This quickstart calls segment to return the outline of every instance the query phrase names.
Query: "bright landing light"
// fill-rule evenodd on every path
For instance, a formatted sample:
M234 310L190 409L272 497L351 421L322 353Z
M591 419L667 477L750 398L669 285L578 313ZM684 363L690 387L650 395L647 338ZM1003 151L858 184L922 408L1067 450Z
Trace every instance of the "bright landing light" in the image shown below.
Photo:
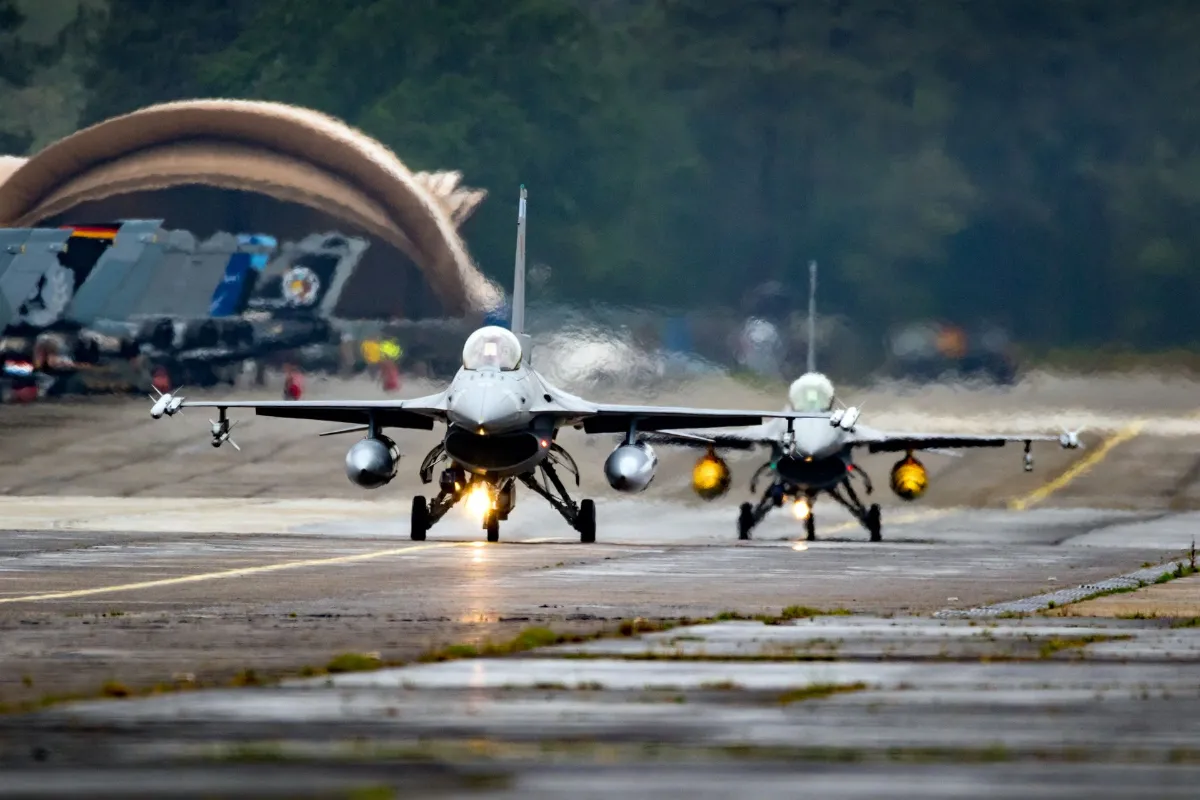
M797 499L792 507L792 513L797 520L804 520L809 517L811 510L809 505L806 499Z
M489 488L484 482L477 482L470 487L464 501L464 507L472 519L482 522L485 516L494 507Z

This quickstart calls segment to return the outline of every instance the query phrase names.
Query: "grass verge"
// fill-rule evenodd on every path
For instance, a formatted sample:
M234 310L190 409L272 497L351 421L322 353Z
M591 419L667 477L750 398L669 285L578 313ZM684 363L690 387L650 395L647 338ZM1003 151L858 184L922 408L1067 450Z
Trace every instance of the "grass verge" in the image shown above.
M613 628L586 634L562 634L542 626L526 628L510 640L499 642L486 642L480 645L454 644L433 649L419 656L413 663L436 663L460 659L488 657L506 657L549 646L667 631L679 626L709 624L726 621L753 621L774 625L805 618L826 615L849 615L851 611L844 609L824 610L792 604L776 615L766 614L747 615L732 611L722 612L712 617L651 620L640 618L622 621ZM197 680L190 678L133 689L110 679L93 691L65 693L48 693L38 698L14 703L0 703L0 714L30 713L66 703L106 699L123 699L202 689L260 687L274 685L291 678L308 678L402 666L411 662L384 659L377 653L343 653L335 656L323 667L303 666L298 669L277 671L269 674L250 668L243 669L226 680Z

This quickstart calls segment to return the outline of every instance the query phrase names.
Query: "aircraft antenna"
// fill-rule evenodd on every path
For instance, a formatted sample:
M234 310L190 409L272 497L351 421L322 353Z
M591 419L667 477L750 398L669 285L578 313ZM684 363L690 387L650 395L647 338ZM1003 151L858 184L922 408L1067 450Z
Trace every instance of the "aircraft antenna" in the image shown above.
M810 260L809 265L810 286L808 316L808 337L807 372L811 373L816 372L816 299L817 277L817 264L816 260Z
M517 227L517 237L510 325L512 332L519 335L524 334L525 318L526 227L527 193L525 186L521 183L520 189Z

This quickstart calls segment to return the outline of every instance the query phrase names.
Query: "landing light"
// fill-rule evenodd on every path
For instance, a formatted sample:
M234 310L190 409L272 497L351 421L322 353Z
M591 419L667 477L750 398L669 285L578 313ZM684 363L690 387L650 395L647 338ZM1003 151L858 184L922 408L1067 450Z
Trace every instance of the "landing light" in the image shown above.
M549 441L545 439L541 439L540 442L540 446L543 448L547 448L549 445Z
M485 482L478 482L469 487L467 495L464 499L464 507L471 518L482 522L487 513L493 509L493 502L489 488Z
M792 505L792 512L795 518L799 520L804 520L808 518L811 512L810 507L806 499L799 499Z
M808 548L807 544L803 542L796 542L792 544L791 549L798 552L806 551Z

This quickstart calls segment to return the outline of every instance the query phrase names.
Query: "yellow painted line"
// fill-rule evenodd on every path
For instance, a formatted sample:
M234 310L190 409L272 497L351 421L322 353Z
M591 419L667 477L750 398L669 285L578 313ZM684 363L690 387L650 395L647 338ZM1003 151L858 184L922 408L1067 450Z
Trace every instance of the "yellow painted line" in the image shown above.
M1059 476L1025 496L1011 500L1008 505L1010 510L1025 510L1029 505L1039 502L1064 487L1102 461L1117 446L1136 437L1146 425L1145 421L1137 421L1106 439L1094 450Z
M416 545L344 556L288 562L148 581L125 584L14 597L0 598L0 604L80 598L93 595L125 592L248 576L294 569L354 563L437 548L461 547L473 543L465 542L446 542Z

